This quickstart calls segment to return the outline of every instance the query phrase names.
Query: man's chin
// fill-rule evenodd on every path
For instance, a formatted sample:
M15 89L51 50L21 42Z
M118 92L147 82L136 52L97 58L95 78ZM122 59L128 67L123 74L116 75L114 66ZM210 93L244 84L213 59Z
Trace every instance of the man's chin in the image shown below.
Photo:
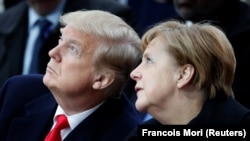
M44 85L48 87L49 89L51 86L53 81L52 78L49 73L45 73L44 78L43 76L43 81Z

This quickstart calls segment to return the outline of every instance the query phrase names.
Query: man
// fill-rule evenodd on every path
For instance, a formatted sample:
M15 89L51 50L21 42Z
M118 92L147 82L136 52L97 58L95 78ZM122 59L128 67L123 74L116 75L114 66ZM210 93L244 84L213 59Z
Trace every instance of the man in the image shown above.
M140 43L139 37L133 29L125 23L122 19L107 12L95 10L73 12L63 15L60 20L63 26L58 45L49 52L50 59L44 76L36 74L13 77L4 84L0 91L0 141L12 141L19 140L31 141L44 140L51 129L53 132L57 117L62 114L67 116L68 121L66 129L62 129L60 136L64 141L77 141L81 140L88 141L113 141L122 141L132 129L136 127L141 121L133 106L122 92L131 71L135 66L141 54Z
M0 32L0 86L8 77L18 74L41 73L43 74L46 70L46 66L49 60L48 51L52 48L57 44L58 37L60 34L58 20L60 14L71 11L82 9L88 9L86 10L96 9L108 11L123 18L123 19L133 27L135 27L135 20L129 8L115 1L111 0L45 0L24 0L26 1L20 2L7 10L0 16L0 24L1 22ZM48 27L48 34L46 38L43 42L36 55L33 56L34 47L37 43L35 42L40 30L39 30L37 22L40 18L49 20L51 24ZM33 59L38 59L36 63L37 66L34 71L30 71L31 66Z
M233 86L235 97L240 103L249 108L250 108L250 104L249 85L250 76L249 72L250 72L249 66L250 58L250 46L249 42L250 32L250 9L249 5L239 0L180 0L173 0L175 8L182 20L189 21L186 23L195 22L210 22L211 24L219 26L225 33L228 38L234 49L235 54L237 62L236 70L235 75Z

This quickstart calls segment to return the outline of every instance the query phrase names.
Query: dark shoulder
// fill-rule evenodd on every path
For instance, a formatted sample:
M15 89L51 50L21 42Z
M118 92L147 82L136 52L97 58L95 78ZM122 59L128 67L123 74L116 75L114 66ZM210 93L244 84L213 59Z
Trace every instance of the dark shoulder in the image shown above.
M6 83L10 83L13 85L11 86L16 86L15 84L19 84L17 86L32 86L37 84L39 85L43 85L42 78L43 80L43 75L37 74L31 74L29 75L17 75L13 76L8 79L7 79Z
M8 9L2 13L0 15L0 23L1 21L0 32L3 33L8 33L14 30L14 28L18 26L23 19L26 19L23 17L27 17L28 5L27 6L26 2L22 2Z
M16 95L26 93L26 94L35 95L34 93L36 93L36 96L40 96L39 95L39 94L43 94L49 92L48 88L43 84L43 75L35 74L31 74L33 75L19 75L13 76L6 80L2 87L2 92L7 93L11 93Z
M250 109L245 115L243 118L241 123L243 124L241 125L245 125L249 127L250 125Z
M18 18L18 16L13 14L18 14L19 13L20 15L20 11L22 14L23 11L27 11L28 7L27 3L25 2L21 2L7 9L3 12L1 14L0 18L2 18L2 16L12 15L16 17L11 17L14 18Z

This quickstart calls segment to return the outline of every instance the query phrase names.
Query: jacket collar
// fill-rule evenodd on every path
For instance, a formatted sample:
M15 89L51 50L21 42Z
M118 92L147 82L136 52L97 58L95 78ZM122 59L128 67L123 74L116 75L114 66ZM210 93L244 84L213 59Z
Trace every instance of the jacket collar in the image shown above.
M10 133L15 133L15 135L11 135L7 137L8 139L13 141L17 140L21 140L32 141L37 140L44 139L46 135L49 131L51 126L52 126L52 121L53 117L57 104L51 93L47 93L47 94L38 99L33 101L29 103L25 106L25 114L21 117L19 117L13 120L13 124L10 127Z

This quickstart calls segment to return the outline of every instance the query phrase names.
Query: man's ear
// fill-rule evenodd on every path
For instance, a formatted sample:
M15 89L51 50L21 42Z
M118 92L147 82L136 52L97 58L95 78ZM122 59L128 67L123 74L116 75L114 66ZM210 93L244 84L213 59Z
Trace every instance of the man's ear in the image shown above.
M183 87L189 83L190 83L194 75L195 71L195 70L193 66L194 65L188 64L185 65L180 68L179 76L177 82L177 87L179 88Z
M114 71L113 73L111 70L107 70L109 71L103 71L97 72L95 76L94 77L94 82L92 86L94 90L95 89L98 90L103 89L109 86L114 81L115 77Z

